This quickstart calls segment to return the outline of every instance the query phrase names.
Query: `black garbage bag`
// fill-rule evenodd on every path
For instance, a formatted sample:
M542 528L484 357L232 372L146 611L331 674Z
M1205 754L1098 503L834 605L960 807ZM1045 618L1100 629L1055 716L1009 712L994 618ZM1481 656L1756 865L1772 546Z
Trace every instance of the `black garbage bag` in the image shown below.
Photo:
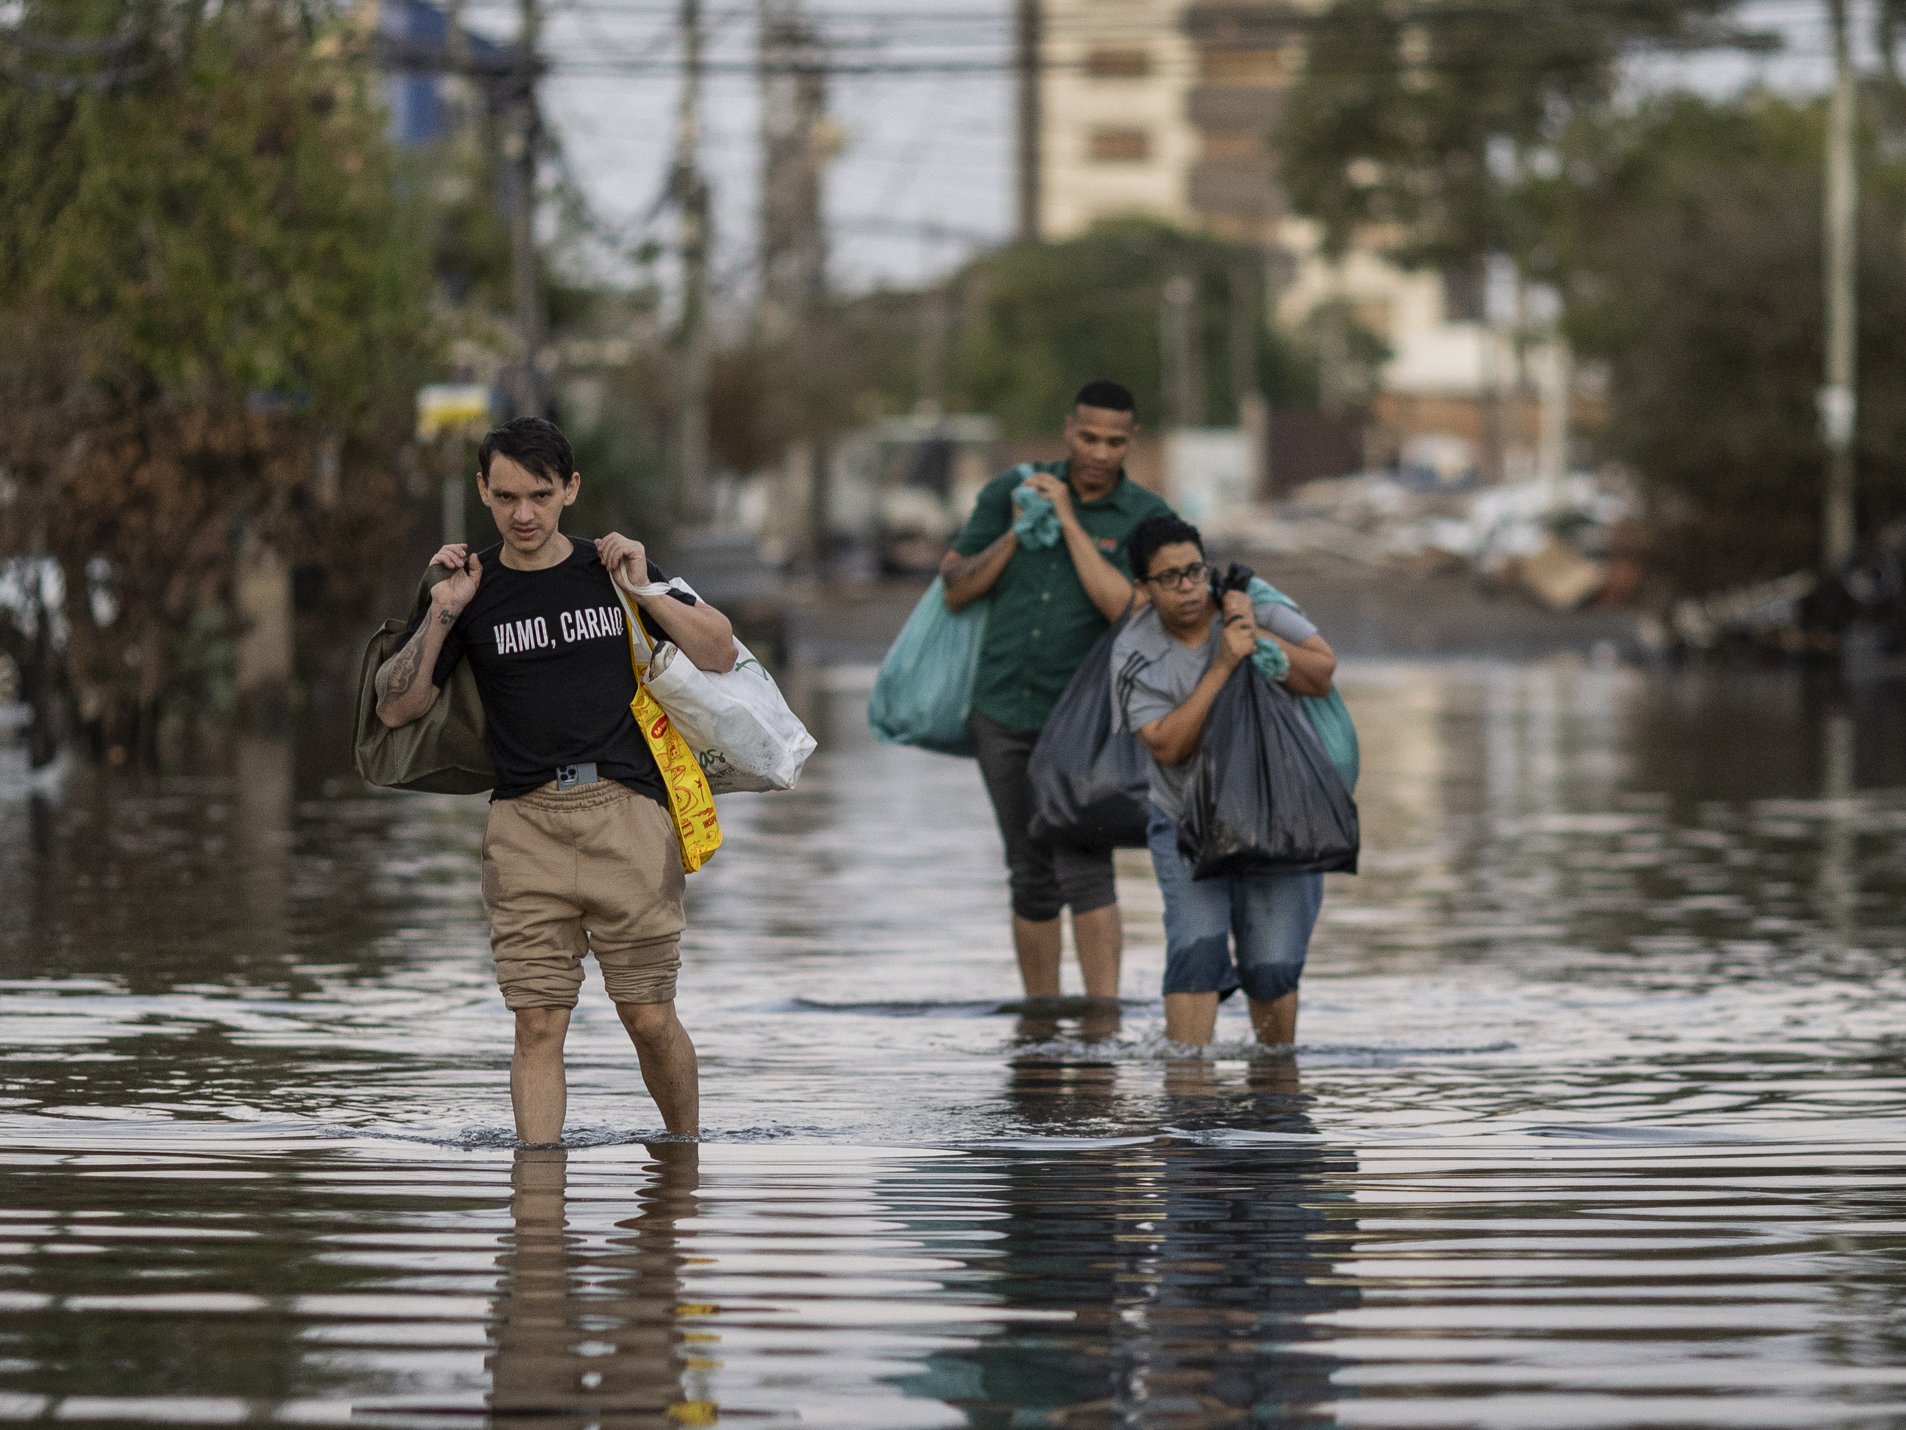
M1090 649L1068 684L1044 726L1030 758L1028 774L1032 798L1030 833L1036 841L1085 847L1143 847L1149 812L1148 755L1136 736L1116 728L1110 668L1113 643L1126 624L1122 617Z
M1238 667L1212 704L1188 782L1178 845L1199 878L1270 872L1355 872L1361 838L1355 802L1294 697L1280 685L1265 680L1248 661Z

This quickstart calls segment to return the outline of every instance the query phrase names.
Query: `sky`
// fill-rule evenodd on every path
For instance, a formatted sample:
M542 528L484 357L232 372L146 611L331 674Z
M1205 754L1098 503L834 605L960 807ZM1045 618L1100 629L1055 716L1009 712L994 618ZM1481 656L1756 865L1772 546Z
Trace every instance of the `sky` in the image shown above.
M805 0L805 11L827 34L837 66L828 101L846 143L827 176L831 284L840 292L913 285L947 271L977 249L1009 236L1012 221L1013 131L1011 0ZM678 0L540 0L545 12L543 49L552 64L540 96L574 178L594 213L630 246L639 236L672 242L674 217L658 205L674 148L679 85ZM757 0L702 0L707 37L702 161L714 192L716 298L735 302L751 291L759 168L757 82L753 72ZM1639 63L1630 76L1636 89L1687 86L1719 93L1757 82L1792 91L1818 90L1827 77L1823 0L1755 0L1743 15L1785 37L1787 52L1776 56L1676 58ZM515 35L519 0L465 0L469 24L496 39Z
M831 283L854 292L886 284L910 284L951 267L976 248L1007 237L1011 226L1012 124L1009 0L808 0L806 10L829 30L845 66L954 64L967 71L837 75L828 102L846 143L827 175ZM546 114L559 133L572 172L601 218L640 231L655 211L674 151L680 63L675 0L546 0L545 48L554 66L541 94ZM708 73L703 92L703 160L715 200L716 281L723 290L745 289L751 283L759 170L757 81L753 75L756 0L704 0ZM497 39L515 35L514 0L469 4L470 24ZM665 213L646 230L656 239L673 240L673 217ZM918 225L970 235L957 240Z

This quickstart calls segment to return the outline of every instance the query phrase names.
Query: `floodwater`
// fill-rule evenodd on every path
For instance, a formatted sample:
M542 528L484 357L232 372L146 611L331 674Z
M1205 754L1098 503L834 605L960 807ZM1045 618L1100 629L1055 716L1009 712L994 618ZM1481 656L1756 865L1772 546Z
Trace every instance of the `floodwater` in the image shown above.
M1128 947L1122 1019L1015 1011L996 838L971 764L872 744L850 680L815 697L822 749L797 793L726 801L727 848L693 881L683 1012L702 1052L706 1142L666 1144L593 974L573 1035L570 1145L519 1155L509 1145L507 1022L491 983L476 883L482 801L379 795L323 771L329 750L237 741L226 775L161 781L81 771L36 795L0 763L0 1419L115 1423L608 1426L1906 1426L1906 701L1884 686L1835 697L1784 675L1673 677L1575 666L1361 667L1346 687L1364 735L1364 874L1330 883L1295 1060L1253 1058L1233 1006L1209 1062L1173 1062L1159 1038L1160 906L1140 858L1120 864Z

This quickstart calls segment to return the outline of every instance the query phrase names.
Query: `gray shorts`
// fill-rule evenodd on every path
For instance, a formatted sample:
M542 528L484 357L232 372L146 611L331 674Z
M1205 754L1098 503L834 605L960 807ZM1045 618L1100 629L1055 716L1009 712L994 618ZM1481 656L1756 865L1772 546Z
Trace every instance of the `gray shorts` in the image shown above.
M1057 918L1066 906L1076 915L1113 905L1116 895L1111 848L1092 849L1037 843L1030 837L1031 799L1027 765L1040 731L1013 730L974 710L969 722L977 744L977 760L1005 847L1013 913L1026 920L1042 922Z

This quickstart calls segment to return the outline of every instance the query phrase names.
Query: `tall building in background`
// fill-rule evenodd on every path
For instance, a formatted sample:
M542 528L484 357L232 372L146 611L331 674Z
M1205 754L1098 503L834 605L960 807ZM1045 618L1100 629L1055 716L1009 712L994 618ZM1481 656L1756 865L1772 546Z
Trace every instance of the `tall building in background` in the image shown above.
M356 25L375 38L377 58L384 71L384 87L392 140L403 147L417 147L451 139L474 114L496 105L494 91L513 77L518 63L514 50L466 27L453 27L448 7L430 0L359 0L352 13Z
M1392 352L1373 405L1372 458L1505 471L1526 463L1534 432L1525 412L1507 412L1499 394L1514 371L1514 356L1501 334L1486 324L1480 276L1403 272L1368 245L1333 261L1321 255L1318 226L1292 215L1279 181L1275 134L1289 92L1304 63L1303 18L1328 3L1245 3L1237 0L1022 0L1039 8L1034 26L1039 53L1027 66L1038 78L1036 125L1038 235L1048 241L1070 237L1107 218L1146 215L1260 249L1276 319L1286 327L1302 326L1321 310L1345 313L1384 341Z
M1187 205L1187 177L1197 156L1197 140L1186 109L1186 78L1196 58L1181 22L1182 0L1039 0L1038 112L1038 237L1049 240L1074 236L1101 220L1140 215L1183 225L1194 221Z

